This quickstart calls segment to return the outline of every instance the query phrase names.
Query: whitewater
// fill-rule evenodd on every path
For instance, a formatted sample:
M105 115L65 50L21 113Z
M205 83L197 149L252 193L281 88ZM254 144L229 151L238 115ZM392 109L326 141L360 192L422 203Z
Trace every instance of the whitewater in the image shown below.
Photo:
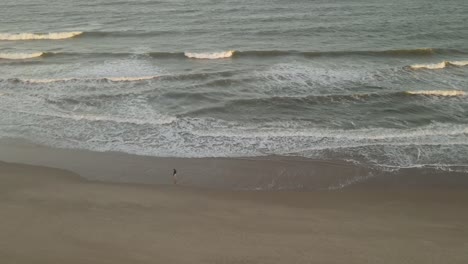
M84 32L55 32L51 33L0 33L0 40L7 41L17 41L38 40L57 40L71 38L82 34Z
M468 48L468 32L461 22L466 20L466 4L460 0L447 4L435 1L352 2L341 0L333 3L325 2L295 1L288 3L257 1L211 2L143 1L111 2L81 2L53 1L45 5L18 0L4 2L0 13L0 139L18 139L52 147L121 152L162 157L243 157L279 155L295 156L325 160L343 160L379 168L400 168L434 166L444 169L468 165L468 113Z

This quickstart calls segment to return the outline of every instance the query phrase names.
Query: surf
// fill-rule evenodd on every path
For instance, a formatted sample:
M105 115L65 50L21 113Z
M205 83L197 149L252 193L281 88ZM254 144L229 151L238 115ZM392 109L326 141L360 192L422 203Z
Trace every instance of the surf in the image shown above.
M415 64L410 66L411 69L416 69L414 70L421 69L428 69L432 70L441 69L451 66L456 66L461 67L466 66L468 65L468 61L442 61L444 62L429 64Z
M353 50L347 51L310 51L288 50L232 50L216 52L187 52L175 51L171 52L157 51L141 52L143 53L133 52L93 52L89 53L83 52L44 52L41 57L105 57L114 58L138 56L143 57L147 56L158 59L170 58L185 59L212 59L235 58L264 58L287 57L302 57L308 59L312 59L318 57L345 57L364 56L387 57L397 57L401 56L408 57L408 56L417 57L431 56L434 54L457 54L462 55L467 53L457 50L416 49L412 50L392 50L374 51L370 50L366 51ZM468 61L449 61L433 64L418 64L407 66L415 69L428 67L431 68L445 67L445 62L455 66L464 66L468 64ZM45 36L39 39L48 39ZM21 37L15 37L19 40ZM87 35L90 33L84 33ZM14 37L8 37L11 39Z
M138 77L106 77L101 79L106 80L114 82L126 82L139 81L150 80L160 77L158 76L142 76Z
M49 116L66 119L71 119L77 121L102 122L111 122L119 124L125 123L129 124L142 125L165 125L170 124L176 121L176 117L171 116L159 115L157 117L153 117L148 119L131 117L124 117L104 115L94 114L55 114L51 113Z
M77 32L67 32L45 33L0 33L0 40L8 41L29 40L55 40L71 38L81 35L84 32L75 31Z
M406 91L407 94L413 95L417 95L436 96L445 96L449 97L458 96L465 96L466 94L466 92L458 90L420 90L418 91Z
M35 53L0 53L0 59L17 60L28 59L40 57L44 55L44 53L42 52L37 52Z
M234 55L235 51L231 50L227 51L218 52L204 53L198 53L184 52L184 55L189 58L196 59L219 59L232 57Z

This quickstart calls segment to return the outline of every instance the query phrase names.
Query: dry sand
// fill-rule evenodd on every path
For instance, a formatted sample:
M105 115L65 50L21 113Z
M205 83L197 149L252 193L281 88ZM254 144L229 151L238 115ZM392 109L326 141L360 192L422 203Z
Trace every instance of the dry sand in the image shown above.
M468 193L466 189L395 189L383 191L374 191L366 186L358 190L301 192L263 192L210 190L185 187L89 182L73 173L58 169L5 163L0 163L0 262L9 264L34 263L126 263L353 263L468 263Z

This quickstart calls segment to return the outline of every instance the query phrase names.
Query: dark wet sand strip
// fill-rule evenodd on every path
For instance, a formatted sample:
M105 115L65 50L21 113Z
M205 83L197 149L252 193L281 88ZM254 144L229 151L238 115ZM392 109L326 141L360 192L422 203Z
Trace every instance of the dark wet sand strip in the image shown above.
M403 188L468 189L468 173L446 172L431 169L407 169L401 170L396 173L385 172L342 161L324 161L293 157L223 158L164 158L141 156L109 152L104 153L79 150L56 149L23 142L1 140L0 145L0 160L20 163L58 168L72 171L89 180L97 181L154 184L171 184L172 169L176 167L181 184L185 186L235 190L321 190L348 188L390 189L399 189Z

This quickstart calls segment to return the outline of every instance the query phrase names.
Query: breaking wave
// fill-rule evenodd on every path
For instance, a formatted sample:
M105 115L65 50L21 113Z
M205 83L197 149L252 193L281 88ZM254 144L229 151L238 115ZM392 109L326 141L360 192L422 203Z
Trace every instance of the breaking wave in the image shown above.
M147 56L160 59L169 58L175 58L182 59L186 58L195 59L211 59L234 58L255 58L286 57L290 56L295 57L311 58L322 57L336 57L359 56L392 57L407 56L418 57L431 56L434 54L452 54L463 55L468 53L458 50L445 50L423 49L417 49L413 50L397 50L369 51L306 51L284 50L233 50L217 52L196 53L194 52L172 52L156 51L140 53L122 52L94 52L90 53L70 52L45 52L40 56L45 57L98 57L121 58L136 56ZM444 62L432 64L418 64L407 66L413 69L429 68L430 69L444 68L448 65L459 66L464 66L468 64L468 61L444 61ZM0 40L2 40L2 34L0 34ZM36 39L47 39L45 37Z
M78 32L67 32L45 33L0 33L0 40L12 41L23 40L55 40L71 38L82 34L84 32L80 32L76 31Z
M189 58L200 59L216 59L227 58L232 57L235 51L231 50L229 51L218 52L206 53L195 53L185 52L184 55Z
M0 59L16 60L27 59L33 58L40 57L45 53L41 52L37 52L35 53L0 53Z
M448 63L450 63L450 64L458 66L466 66L468 65L468 61L452 61Z
M468 65L468 61L443 61L443 62L431 64L419 64L411 65L410 68L413 69L441 69L445 68L449 66L460 66L458 67L466 66Z
M421 49L395 50L361 50L339 51L310 51L288 50L233 50L221 52L205 53L193 53L187 52L183 53L177 52L152 52L148 54L154 57L178 57L182 55L190 58L213 59L231 57L239 58L248 57L271 57L294 56L305 57L305 58L325 56L328 57L357 56L371 56L386 57L411 56L418 57L431 56L435 54L466 54L466 52L460 50L444 49L423 48Z
M405 92L408 94L415 95L423 95L442 96L462 96L466 95L466 92L457 90L421 90L419 91L409 91Z

